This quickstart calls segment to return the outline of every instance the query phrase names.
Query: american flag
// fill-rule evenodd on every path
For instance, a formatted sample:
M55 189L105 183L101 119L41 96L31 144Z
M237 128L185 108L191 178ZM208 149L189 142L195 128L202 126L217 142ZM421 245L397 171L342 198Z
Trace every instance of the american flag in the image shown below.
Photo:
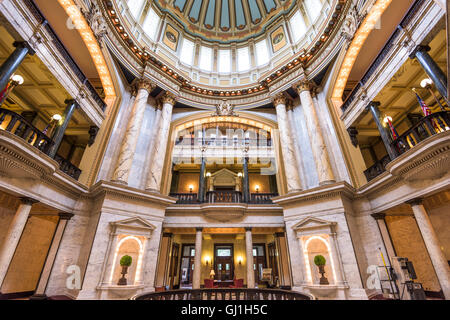
M415 90L414 91L415 93L418 101L425 116L428 116L432 114L430 109L426 104Z

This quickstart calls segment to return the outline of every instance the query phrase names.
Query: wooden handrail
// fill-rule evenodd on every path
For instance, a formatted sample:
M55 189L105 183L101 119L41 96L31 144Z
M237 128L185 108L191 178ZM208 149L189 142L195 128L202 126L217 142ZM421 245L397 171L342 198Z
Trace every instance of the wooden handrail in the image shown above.
M292 291L276 289L254 289L240 288L236 289L228 288L217 288L213 289L188 289L165 291L140 294L133 297L129 300L224 300L228 301L235 300L314 300L313 296L308 294Z

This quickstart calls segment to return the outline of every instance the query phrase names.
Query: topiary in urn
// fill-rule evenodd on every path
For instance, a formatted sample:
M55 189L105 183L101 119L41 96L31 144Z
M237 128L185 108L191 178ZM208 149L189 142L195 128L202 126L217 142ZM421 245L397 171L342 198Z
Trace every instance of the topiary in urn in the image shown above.
M132 257L128 255L124 255L120 260L120 264L122 267L122 273L121 271L122 277L119 279L118 284L119 285L127 285L127 280L125 277L128 271L128 268L131 266L132 262Z
M318 255L314 257L314 262L317 267L318 265L319 271L320 275L321 273L320 284L323 285L327 285L329 284L328 279L324 276L325 272L325 270L324 268L326 264L326 259L322 255Z

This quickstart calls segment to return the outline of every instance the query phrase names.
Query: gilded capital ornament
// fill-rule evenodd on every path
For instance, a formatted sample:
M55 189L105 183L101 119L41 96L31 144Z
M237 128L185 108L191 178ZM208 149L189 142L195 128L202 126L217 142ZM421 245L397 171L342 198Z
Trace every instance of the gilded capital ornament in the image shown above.
M137 82L137 89L139 90L143 89L149 92L149 93L153 91L156 87L156 85L149 80L145 79L142 79Z
M295 85L297 90L299 94L304 91L310 91L311 89L311 83L307 80L302 80Z
M161 97L161 102L164 104L171 104L172 106L175 105L176 101L176 97L172 94L169 92L165 92Z
M274 106L275 106L282 105L280 104L286 105L288 100L284 94L283 93L279 93L281 94L277 94L274 98L273 96L273 102Z

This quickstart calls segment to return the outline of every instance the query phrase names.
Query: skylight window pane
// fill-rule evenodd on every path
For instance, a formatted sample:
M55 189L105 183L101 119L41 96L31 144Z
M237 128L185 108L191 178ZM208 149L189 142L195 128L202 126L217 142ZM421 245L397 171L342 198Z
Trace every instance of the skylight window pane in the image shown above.
M144 32L154 41L155 41L156 37L156 32L158 28L160 18L159 17L154 10L150 8L150 9L144 22L143 27Z
M230 73L231 71L231 51L229 50L219 50L219 68L218 68L220 73Z
M248 47L244 47L237 50L238 70L239 72L244 71L246 71L250 69L250 60Z
M255 46L256 55L257 61L257 65L260 66L266 64L270 61L269 53L266 40L262 40L262 41L256 43Z
M181 62L185 63L189 65L192 65L193 61L194 49L194 44L193 42L186 39L183 39L182 48L181 47L180 58Z
M293 34L294 41L295 43L299 41L304 35L305 34L307 29L303 18L300 12L298 10L291 19L290 23L292 32Z
M128 6L130 11L133 16L133 17L137 18L140 12L140 10L142 7L144 0L128 0Z
M321 12L322 6L321 1L319 0L306 0L305 3L306 7L311 18L313 23L317 18L318 18Z
M200 69L207 71L211 71L212 69L212 49L208 47L203 47L203 45L200 49L200 60L199 65Z

